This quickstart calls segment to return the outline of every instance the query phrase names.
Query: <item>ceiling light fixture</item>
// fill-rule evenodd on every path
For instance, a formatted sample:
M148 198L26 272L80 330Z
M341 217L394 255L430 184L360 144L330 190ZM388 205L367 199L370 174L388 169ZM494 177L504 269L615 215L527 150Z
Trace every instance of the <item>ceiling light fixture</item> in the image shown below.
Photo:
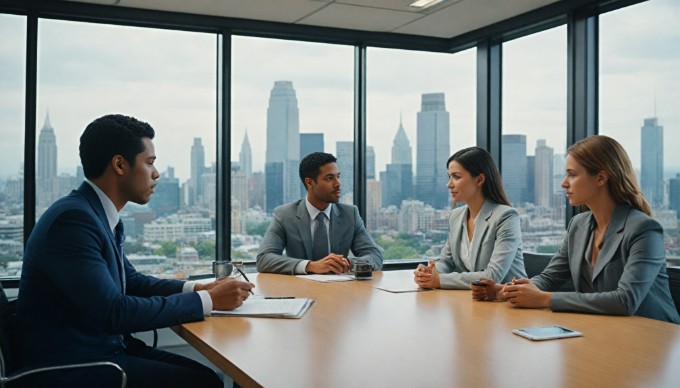
M418 0L409 5L409 7L411 7L421 9L425 9L431 7L440 3L444 1L445 0Z

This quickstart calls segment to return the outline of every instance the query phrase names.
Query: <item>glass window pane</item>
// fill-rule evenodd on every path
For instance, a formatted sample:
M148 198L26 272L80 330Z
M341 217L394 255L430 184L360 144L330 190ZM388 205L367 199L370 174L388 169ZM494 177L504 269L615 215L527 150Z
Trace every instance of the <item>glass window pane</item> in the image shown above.
M503 50L502 144L501 171L503 182L511 204L520 212L524 252L555 253L564 238L566 204L564 191L561 187L564 170L566 145L567 49L567 26L561 26L504 43Z
M261 238L267 230L274 207L302 199L307 193L299 177L299 162L307 154L318 151L334 154L338 159L342 192L341 203L353 203L353 171L354 167L353 140L353 60L354 47L348 46L244 37L236 37L232 39L233 61L232 86L232 183L232 243L231 258L254 262Z
M599 126L601 134L611 136L620 142L627 151L638 174L640 184L645 197L652 207L654 218L660 222L664 228L667 259L670 265L680 265L680 244L678 238L678 218L680 211L680 156L676 148L680 141L680 111L676 108L680 97L680 57L677 53L680 46L680 28L677 21L680 16L680 3L674 0L652 0L600 15L600 73Z
M448 191L446 162L453 152L476 144L476 48L453 54L429 53L388 49L368 48L367 57L367 226L377 242L385 250L384 261L437 257L448 236L448 217L451 209L450 196Z
M0 52L0 276L17 276L20 272L23 253L23 217L24 185L23 163L24 157L25 63L26 43L26 17L0 14Z
M149 123L155 130L156 166L161 174L155 193L147 205L128 204L121 213L126 232L126 251L128 258L140 271L164 277L182 277L197 273L210 273L215 250L214 218L215 208L216 36L208 34L50 20L41 20L39 26L38 71L38 130L36 173L38 191L36 213L38 217L54 201L80 185L83 179L78 150L80 134L93 119L111 113L121 113Z

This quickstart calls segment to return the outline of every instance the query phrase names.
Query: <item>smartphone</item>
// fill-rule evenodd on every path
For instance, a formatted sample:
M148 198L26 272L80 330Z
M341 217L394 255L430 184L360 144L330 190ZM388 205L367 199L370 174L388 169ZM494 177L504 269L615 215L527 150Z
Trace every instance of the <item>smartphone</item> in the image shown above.
M561 338L578 337L583 336L583 333L560 326L554 325L556 326L546 326L517 329L512 330L513 333L518 335L535 341L555 339Z
M475 280L470 283L471 285L480 286L486 286L486 284L482 282L480 281L482 280Z

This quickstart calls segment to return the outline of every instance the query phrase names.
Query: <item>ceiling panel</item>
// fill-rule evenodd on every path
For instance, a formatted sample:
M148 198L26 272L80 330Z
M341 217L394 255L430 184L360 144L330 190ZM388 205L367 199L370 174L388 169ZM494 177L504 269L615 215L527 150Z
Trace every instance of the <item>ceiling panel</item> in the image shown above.
M437 12L433 13L395 30L394 32L407 34L422 35L447 38L454 37L504 20L542 7L559 0L464 0L449 7L444 8Z
M379 32L392 32L443 38L451 38L495 23L558 1L559 0L446 0L438 5L425 10L418 10L408 6L414 0L66 0L78 2L215 16L330 27Z
M424 16L418 13L380 9L371 7L348 5L334 3L303 19L299 23L301 24L372 31L385 32L389 32L402 25L413 21Z

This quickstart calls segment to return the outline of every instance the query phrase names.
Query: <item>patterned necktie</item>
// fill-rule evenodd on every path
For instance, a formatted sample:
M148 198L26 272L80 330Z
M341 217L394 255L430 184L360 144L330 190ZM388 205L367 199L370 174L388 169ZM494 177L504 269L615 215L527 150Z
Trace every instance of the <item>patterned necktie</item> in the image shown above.
M116 249L118 249L121 274L121 281L123 292L125 294L126 286L126 280L124 262L124 244L125 238L123 222L119 220L118 224L116 225L115 230Z
M316 224L314 229L313 242L312 260L317 260L321 259L325 257L329 254L328 232L325 223L326 215L324 212L320 212L315 218Z

